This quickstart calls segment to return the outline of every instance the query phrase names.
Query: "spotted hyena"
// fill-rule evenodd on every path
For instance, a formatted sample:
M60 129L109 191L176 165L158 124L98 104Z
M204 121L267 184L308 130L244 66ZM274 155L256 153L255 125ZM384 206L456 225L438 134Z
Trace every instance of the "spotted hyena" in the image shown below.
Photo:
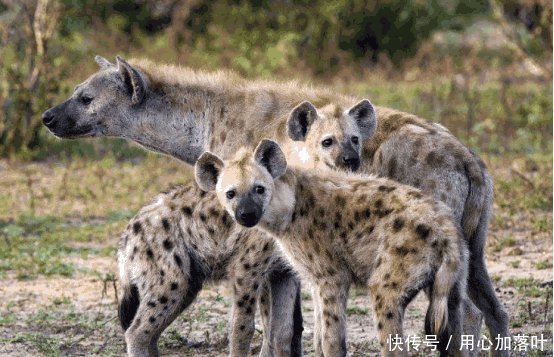
M495 295L485 264L484 255L487 227L492 204L492 181L484 164L480 158L456 139L446 128L439 124L426 122L412 115L396 112L386 116L372 117L376 122L363 121L363 128L355 119L357 115L346 115L351 109L332 104L318 109L310 102L304 102L294 109L287 125L289 137L296 141L295 151L306 167L344 169L373 174L416 187L451 207L455 221L460 224L470 250L468 290L469 299L464 302L465 333L480 337L480 309L483 313L492 336L507 336L507 314ZM360 131L369 127L372 133L362 145ZM492 354L505 355L506 351L496 351ZM361 102L358 107L364 108Z
M382 107L375 107L373 112L363 106L353 110L359 99L324 88L310 87L295 83L284 83L256 80L250 81L228 72L205 72L138 59L127 62L119 57L114 65L98 55L97 60L101 69L75 88L74 93L66 101L44 112L43 121L50 131L60 138L72 138L97 136L120 137L132 140L151 150L166 154L193 165L202 152L209 150L224 158L230 157L242 146L253 146L263 138L270 137L283 144L289 139L287 134L289 113L301 100L308 100L318 108L327 108L340 123L362 124L361 129L370 128L363 121L367 118L377 118L374 132L358 147L351 141L353 151L348 150L348 155L327 160L330 165L352 170L364 173L374 172L419 187L425 192L441 199L443 192L450 207L455 207L456 219L463 223L463 231L470 248L470 271L473 278L468 285L469 295L483 313L492 336L508 336L507 315L496 297L484 263L484 247L492 197L492 185L489 175L479 159L440 127L409 114ZM294 140L300 140L311 119L300 110ZM466 305L465 316L474 318L479 331L480 318L476 309ZM358 143L370 131L358 131ZM359 160L355 160L354 150L359 156ZM333 140L331 147L340 143Z
M119 307L119 316L124 329L129 356L157 356L157 339L163 331L193 300L206 282L230 280L233 292L230 345L230 354L234 356L247 356L254 329L254 317L258 296L261 292L261 310L264 327L264 339L261 356L302 356L301 336L302 318L298 313L300 301L298 280L286 261L277 253L273 240L264 234L245 229L235 224L230 216L220 207L214 194L203 192L192 182L185 185L175 187L159 195L148 205L142 208L130 222L121 238L118 254L120 277L124 294Z
M351 283L367 286L374 303L375 318L383 355L397 355L387 349L387 339L397 334L402 337L402 322L405 307L419 291L426 288L431 289L431 297L426 319L427 333L440 335L440 347L444 350L451 336L454 341L447 352L461 355L459 341L462 330L461 304L465 290L467 253L464 240L447 207L422 194L418 189L386 179L331 173L319 174L311 170L287 168L285 156L276 142L264 139L253 153L246 149L240 150L234 158L225 162L208 152L201 156L196 165L195 176L199 186L208 191L215 191L219 202L238 223L245 227L257 227L275 238L295 268L306 275L315 287L316 355L321 356L346 356L346 343L345 326L348 291Z

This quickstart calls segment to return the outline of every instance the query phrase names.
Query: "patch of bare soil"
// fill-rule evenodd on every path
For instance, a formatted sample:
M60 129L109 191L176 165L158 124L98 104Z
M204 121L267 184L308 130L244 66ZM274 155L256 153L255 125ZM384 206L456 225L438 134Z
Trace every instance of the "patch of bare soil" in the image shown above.
M76 264L99 272L98 276L80 272L71 278L39 278L28 281L20 281L11 276L4 279L0 288L2 299L0 303L0 356L56 355L122 355L125 350L124 337L117 320L115 287L113 281L105 281L100 277L117 271L115 259L94 257L86 260L73 260ZM498 295L509 311L512 323L511 334L542 335L548 340L541 355L552 352L552 300L546 297L551 293L551 269L535 269L536 260L551 257L551 243L544 239L538 240L521 241L520 248L526 253L518 256L520 269L512 268L503 254L495 253L490 257L488 266L492 275L500 277L496 283ZM229 289L224 285L206 287L192 306L183 313L165 332L160 341L161 353L167 356L197 355L208 356L222 356L228 354L226 325L230 308ZM365 356L379 354L375 327L373 323L369 299L362 290L355 290L349 303L348 332L349 353L353 356ZM426 298L420 294L409 307L405 321L405 334L422 336L423 322L427 305ZM311 339L313 335L312 303L308 295L304 294L303 308L305 324L304 337L305 355L313 354ZM504 285L510 280L532 278L539 282L531 294L516 287ZM257 330L252 346L253 354L258 353L261 343L261 325L257 320ZM530 352L514 352L513 355L528 355Z

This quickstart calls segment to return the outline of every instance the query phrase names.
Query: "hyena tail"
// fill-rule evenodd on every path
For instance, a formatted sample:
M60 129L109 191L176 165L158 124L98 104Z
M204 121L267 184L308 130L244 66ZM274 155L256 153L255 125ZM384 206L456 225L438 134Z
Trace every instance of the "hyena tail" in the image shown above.
M137 311L140 304L139 292L137 286L133 284L131 285L126 285L123 289L123 295L118 307L118 316L122 327L125 332L128 329L132 322L135 316Z
M458 324L457 312L460 311L460 306L465 288L467 269L465 268L467 260L467 255L465 247L465 242L461 239L461 233L458 233L460 237L454 240L450 240L449 244L444 251L442 262L435 275L431 291L430 304L426 319L426 329L427 333L439 336L449 330L457 330L453 326Z
M484 223L485 239L488 222L488 215L492 201L492 181L484 164L477 154L470 150L471 156L464 164L464 168L469 186L468 195L465 202L462 217L462 228L464 236L469 243L477 237L478 239L480 226ZM485 222L482 221L485 217Z

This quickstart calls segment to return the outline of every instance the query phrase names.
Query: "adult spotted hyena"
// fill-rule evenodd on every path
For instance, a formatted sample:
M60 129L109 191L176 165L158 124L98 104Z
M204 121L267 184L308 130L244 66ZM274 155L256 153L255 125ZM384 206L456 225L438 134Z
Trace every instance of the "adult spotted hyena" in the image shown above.
M286 157L276 142L264 139L253 152L243 148L230 160L224 162L218 157L208 152L202 155L196 163L195 177L200 187L207 191L215 191L220 203L237 222L246 227L257 227L275 237L294 266L308 277L314 285L316 352L317 356L346 356L346 309L349 286L353 283L368 287L374 303L374 309L382 356L406 355L407 352L389 350L386 342L394 336L402 337L402 323L405 307L421 289L430 288L431 297L426 319L426 333L439 336L441 353L452 355L464 355L468 352L461 350L462 319L460 305L465 290L467 254L465 243L448 207L424 195L415 188L385 179L333 173L319 174L313 170L287 169Z
M271 137L281 143L287 140L287 117L297 103L307 100L319 108L351 108L358 101L352 97L338 94L334 91L303 86L292 83L277 83L262 81L247 81L227 72L206 73L178 67L158 64L143 60L134 60L129 63L120 58L115 65L97 56L101 69L76 88L74 94L66 101L46 111L43 115L43 123L56 135L63 138L94 136L125 137L153 150L173 156L192 165L203 151L209 150L225 158L231 156L240 146L253 146L264 137ZM361 155L358 163L360 172L371 171L367 164L377 162L381 150L390 170L397 175L398 164L409 158L401 151L395 157L394 144L398 142L415 140L411 133L419 127L431 127L420 132L426 147L431 146L439 129L414 116L386 108L363 106L353 110L339 111L334 114L342 120L354 120L362 125L352 126L358 134L358 144L351 143L353 150ZM470 242L471 259L470 266L476 277L469 287L472 298L486 315L486 321L493 335L507 335L507 317L495 295L483 261L483 248L490 205L475 206L473 197L485 197L484 202L490 202L487 171L468 170L464 175L456 173L456 180L460 180L457 190L465 192L462 211L479 218L474 233L466 237ZM438 172L444 164L446 172L455 172L448 167L452 163L463 170L467 157L456 154L449 155L437 160L421 155L414 156L417 165L425 165L428 160L435 163ZM372 134L368 119L374 118L376 113L379 119L371 140L363 140ZM340 166L353 171L356 167L356 159L347 158ZM435 186L452 185L448 177L443 177L443 182L435 182ZM473 310L466 308L465 315L469 315ZM308 117L301 116L300 125ZM297 133L302 134L302 124Z
M361 147L358 127L358 123L346 114L350 108L334 104L317 109L311 102L304 102L294 109L287 125L289 136L298 143L292 146L302 159L303 164L314 169L331 168L348 168L389 178L415 187L443 202L451 208L455 219L462 227L463 235L469 246L470 251L468 293L471 300L465 301L465 333L480 337L480 315L477 308L484 313L486 323L493 337L508 336L507 324L509 318L495 295L484 261L484 252L487 228L492 205L492 181L483 161L476 154L461 143L444 127L435 123L429 123L413 115L381 109L376 123L363 123L365 127L375 127L374 133ZM506 355L507 351L493 351L497 355Z

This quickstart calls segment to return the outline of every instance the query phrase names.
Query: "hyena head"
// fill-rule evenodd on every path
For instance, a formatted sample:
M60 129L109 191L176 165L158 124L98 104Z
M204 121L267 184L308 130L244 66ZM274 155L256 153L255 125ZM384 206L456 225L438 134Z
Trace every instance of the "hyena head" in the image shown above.
M285 156L277 143L264 138L259 144L253 153L245 148L238 151L234 158L225 163L217 156L209 152L203 153L195 164L195 177L200 189L207 191L216 191L219 201L237 222L246 227L252 227L259 223L264 215L272 198L275 189L274 180L283 175L286 171L287 165Z
M84 82L76 86L73 94L64 102L49 109L42 114L43 123L52 133L61 138L72 138L101 135L112 136L118 136L122 134L129 117L132 117L133 110L142 103L146 95L147 89L146 84L147 80L145 76L119 56L116 57L116 64L111 63L101 56L96 56L95 60L100 65L101 69L90 77Z
M356 171L360 165L360 157L363 141L374 133L376 125L376 115L373 105L365 99L352 107L345 109L333 104L328 105L318 110L309 102L304 102L297 106L291 113L287 123L288 136L295 141L303 141L309 153L314 156L315 165L322 165L343 170Z

